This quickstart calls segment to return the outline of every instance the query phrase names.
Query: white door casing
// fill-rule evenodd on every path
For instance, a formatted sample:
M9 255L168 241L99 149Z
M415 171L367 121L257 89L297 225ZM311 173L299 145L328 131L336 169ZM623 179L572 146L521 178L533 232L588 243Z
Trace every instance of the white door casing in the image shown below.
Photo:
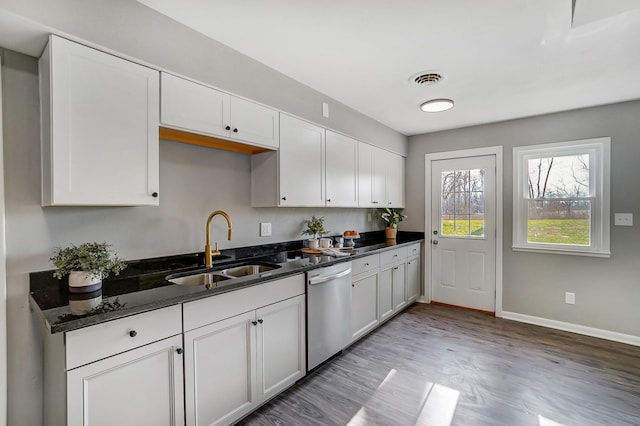
M6 252L5 229L5 208L4 185L3 133L3 127L2 118L3 114L2 107L2 57L0 57L0 396L0 425L6 425L7 413L7 337L6 332L7 328L6 307Z
M421 301L427 302L434 301L476 309L495 312L496 316L500 317L502 313L502 147L485 148L439 153L426 155L425 182L425 226L426 238L424 263L425 290ZM449 228L443 237L440 219L441 206L442 172L466 170L470 171L484 169L485 197L483 210L485 214L484 232L478 231L480 235L458 236ZM471 214L472 210L458 209L457 213ZM468 224L478 226L478 222L474 220ZM445 209L446 213L452 213L450 205L449 210ZM468 216L471 221L476 216Z

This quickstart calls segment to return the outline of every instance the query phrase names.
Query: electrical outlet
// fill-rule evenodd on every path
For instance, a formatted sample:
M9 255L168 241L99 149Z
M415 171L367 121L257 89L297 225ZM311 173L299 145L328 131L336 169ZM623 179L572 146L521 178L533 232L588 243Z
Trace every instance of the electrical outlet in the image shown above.
M631 213L615 213L614 216L614 222L615 226L633 226L633 214Z
M369 212L367 214L367 220L368 222L372 222L372 214L373 213Z
M565 303L568 304L575 304L575 293L570 292L566 292L565 295Z
M271 236L272 234L272 224L270 223L260 223L260 236L262 237Z

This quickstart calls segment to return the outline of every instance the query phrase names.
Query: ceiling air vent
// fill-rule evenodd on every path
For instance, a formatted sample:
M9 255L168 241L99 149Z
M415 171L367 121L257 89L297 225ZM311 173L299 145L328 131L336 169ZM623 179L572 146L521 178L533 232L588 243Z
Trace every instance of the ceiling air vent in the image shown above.
M412 79L414 83L420 86L427 86L434 85L440 82L443 78L442 74L435 73L421 73L416 76L413 76Z

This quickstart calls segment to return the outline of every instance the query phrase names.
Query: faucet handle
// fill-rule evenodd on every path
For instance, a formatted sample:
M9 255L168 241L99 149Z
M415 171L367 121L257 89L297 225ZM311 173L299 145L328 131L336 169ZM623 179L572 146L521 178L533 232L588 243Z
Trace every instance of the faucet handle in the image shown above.
M217 256L221 255L221 254L218 248L218 244L216 240L215 245L215 249L211 251L210 256Z

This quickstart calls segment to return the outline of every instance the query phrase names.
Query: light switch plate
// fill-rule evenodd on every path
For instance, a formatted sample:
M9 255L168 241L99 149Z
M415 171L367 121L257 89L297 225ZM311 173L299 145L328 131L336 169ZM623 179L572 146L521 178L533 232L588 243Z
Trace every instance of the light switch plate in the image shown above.
M617 226L633 226L633 214L631 213L615 213L614 216L614 225Z
M270 223L260 223L260 235L261 237L270 236L272 235L272 224Z
M323 117L328 118L329 116L329 107L328 103L324 102L322 102L322 111Z

